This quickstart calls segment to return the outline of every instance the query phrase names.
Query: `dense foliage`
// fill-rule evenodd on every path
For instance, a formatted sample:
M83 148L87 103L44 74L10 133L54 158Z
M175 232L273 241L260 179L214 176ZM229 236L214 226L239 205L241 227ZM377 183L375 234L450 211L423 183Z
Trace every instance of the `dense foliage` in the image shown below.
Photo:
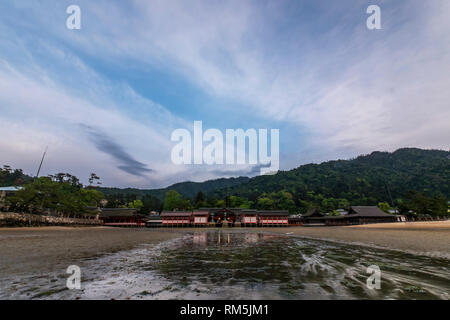
M12 196L7 198L7 202L10 211L36 213L51 213L63 216L76 217L89 214L97 214L96 210L90 211L88 207L98 207L100 202L104 195L91 187L84 188L77 178L69 174L60 173L54 176L34 178L24 183L21 189Z
M126 189L95 187L95 190L103 192L107 201L106 207L134 207L142 213L166 210L185 210L203 207L234 207L264 209L283 209L293 213L303 213L312 207L334 215L338 214L337 209L345 209L352 205L377 205L383 210L387 212L394 207L399 209L401 213L417 212L418 214L447 215L447 200L450 195L450 153L446 151L405 148L392 153L384 152L375 152L349 160L330 161L319 164L308 164L289 171L281 171L275 175L211 180L202 183L190 182L179 183L163 189L145 190L128 188ZM99 199L75 200L67 192L74 192L79 198L87 190L81 187L76 178L66 174L33 180L20 170L13 170L9 167L0 170L0 186L25 183L27 193L34 194L34 202L27 206L34 208L48 206L63 213L73 210L61 197L57 200L59 194L67 194L68 203L93 203ZM41 188L53 188L60 188L65 192L49 191L50 197L44 198L42 194L35 192ZM91 174L90 185L99 184L96 174ZM50 183L60 183L59 187L54 186Z
M383 152L376 152L349 160L330 161L320 164L308 164L289 171L284 171L272 176L259 176L251 179L247 182L235 187L215 191L214 196L220 199L232 195L240 197L254 203L255 207L276 208L285 208L292 207L291 198L294 203L295 210L304 212L311 206L320 207L323 211L328 211L338 208L344 208L350 205L376 205L381 202L386 202L397 207L407 195L409 190L419 192L429 197L436 197L449 198L450 165L449 152L436 150L407 149L400 149L393 153ZM284 192L285 196L280 196L280 192Z
M210 193L223 188L231 188L251 180L247 177L240 177L238 178L225 178L210 180L203 182L183 182L172 185L166 188L156 189L147 189L125 188L124 189L118 188L114 188L102 187L97 189L107 196L113 195L130 199L141 198L146 195L150 195L164 201L166 194L170 190L176 191L184 197L192 199L200 192L206 193Z
M15 186L23 184L25 182L30 180L31 178L23 173L22 169L12 169L10 166L6 165L2 168L0 168L0 187Z

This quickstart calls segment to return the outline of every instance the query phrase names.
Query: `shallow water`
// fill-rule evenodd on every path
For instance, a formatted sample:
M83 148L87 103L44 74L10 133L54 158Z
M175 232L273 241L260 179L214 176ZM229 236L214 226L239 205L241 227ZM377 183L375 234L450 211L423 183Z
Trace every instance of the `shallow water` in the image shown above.
M84 261L81 266L82 276L82 290L67 290L65 286L68 275L64 273L39 275L32 275L28 277L4 279L0 283L0 298L27 299L31 298L58 299L450 299L450 280L449 260L442 258L435 258L367 247L306 239L285 235L276 235L238 230L212 230L192 233L182 238L162 243L156 247L144 246L140 248ZM367 267L375 264L381 269L381 290L369 289L366 284L368 276Z

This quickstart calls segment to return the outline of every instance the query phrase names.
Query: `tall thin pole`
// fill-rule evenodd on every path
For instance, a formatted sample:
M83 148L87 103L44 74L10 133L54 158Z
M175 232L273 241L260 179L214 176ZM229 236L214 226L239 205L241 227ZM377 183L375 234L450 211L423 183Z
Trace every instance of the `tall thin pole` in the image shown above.
M385 180L385 185L388 192L389 197L390 197L392 209L394 206L394 205L390 190Z
M42 157L39 167L37 172L36 177L38 177L43 163L45 157L48 149L48 146L47 146Z

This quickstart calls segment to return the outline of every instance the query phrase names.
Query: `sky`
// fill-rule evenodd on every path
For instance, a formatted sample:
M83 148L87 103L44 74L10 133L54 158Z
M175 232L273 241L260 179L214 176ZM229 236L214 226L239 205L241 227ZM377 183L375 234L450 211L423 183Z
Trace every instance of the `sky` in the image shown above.
M280 170L288 170L306 163L351 158L374 151L393 151L402 147L449 149L450 131L450 0L417 1L413 0L268 1L260 0L221 1L171 0L58 0L2 0L0 4L0 165L10 165L35 175L43 152L49 147L40 175L68 172L86 182L90 173L95 172L106 186L156 188L183 181L202 181L222 177L253 176L259 173L255 165L175 165L171 160L171 133L178 128L193 130L194 121L202 121L204 129L280 129ZM381 30L369 30L366 25L368 6L374 4L381 8ZM77 4L81 10L81 30L68 30L66 8Z

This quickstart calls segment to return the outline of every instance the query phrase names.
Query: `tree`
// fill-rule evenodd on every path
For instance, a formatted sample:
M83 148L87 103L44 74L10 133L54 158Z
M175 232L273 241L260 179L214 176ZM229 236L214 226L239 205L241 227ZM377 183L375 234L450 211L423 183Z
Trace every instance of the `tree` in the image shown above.
M140 213L148 213L152 211L158 211L158 212L162 211L163 207L163 205L162 201L158 198L148 194L142 197L142 200L143 206L140 211L142 212Z
M390 214L390 211L389 211L391 208L389 204L390 203L384 202L380 202L379 204L378 202L378 207L383 211L386 213Z
M329 214L329 216L341 216L341 215L338 211L334 210L332 210Z
M205 207L207 206L205 199L205 197L204 193L200 191L201 192L198 192L195 198L194 203L194 204L196 208Z
M217 200L215 207L221 208L225 208L226 206L226 201L224 200Z
M4 168L0 168L0 186L22 185L25 182L30 180L31 178L23 173L22 169L12 169L10 166L6 165L2 167Z
M133 208L138 210L139 212L143 207L144 205L142 201L140 200L133 200L132 202L128 203L128 208Z
M88 213L87 207L92 206L97 206L103 197L102 193L98 191L90 189L86 189L79 183L77 178L68 174L56 174L58 175L47 177L40 177L24 184L22 189L16 192L14 196L8 199L13 209L23 212L38 213L43 213L48 210L55 212L57 214L75 217L75 216Z
M100 180L100 176L99 178L95 173L91 173L89 179L88 178L89 182L89 186L92 186L93 185L95 181L97 181L96 183L97 185L101 185L102 184Z
M267 196L263 196L259 198L258 197L257 204L258 209L268 210L273 209L273 207L274 201L268 197Z
M188 210L192 208L192 207L189 200L187 199L182 198L180 194L174 190L170 190L166 193L166 197L164 203L164 210L170 211L177 210Z
M447 203L447 199L443 196L427 196L420 192L413 191L409 191L407 195L406 200L400 204L400 211L403 213L411 211L419 215L443 216L448 215Z

